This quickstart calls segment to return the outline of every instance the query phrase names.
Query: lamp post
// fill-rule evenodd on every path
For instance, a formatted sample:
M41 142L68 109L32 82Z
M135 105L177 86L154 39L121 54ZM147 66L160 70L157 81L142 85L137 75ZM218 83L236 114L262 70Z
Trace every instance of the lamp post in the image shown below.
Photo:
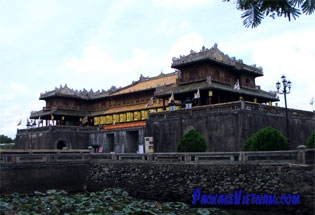
M172 102L168 103L170 110L171 111L175 111L176 109L176 105L174 101L175 100L171 100L171 101Z
M188 96L185 102L185 109L188 110L192 109L192 102Z
M278 81L276 84L277 92L284 95L285 104L286 118L286 128L287 132L288 144L289 149L292 147L290 147L289 130L288 115L287 102L286 95L290 93L291 85L292 84L291 81L287 81L285 76L283 74L281 78L281 79L283 86L282 92L279 91L280 87L281 87L281 83ZM288 91L287 89L288 87Z

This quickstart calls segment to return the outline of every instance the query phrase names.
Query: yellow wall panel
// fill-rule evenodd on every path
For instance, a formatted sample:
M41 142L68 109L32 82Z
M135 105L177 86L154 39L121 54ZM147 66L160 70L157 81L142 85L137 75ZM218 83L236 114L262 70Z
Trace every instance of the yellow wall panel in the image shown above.
M113 116L111 115L107 115L106 118L106 124L112 124L113 120Z
M149 109L149 112L152 113L157 112L156 109Z
M134 120L134 113L132 112L128 112L126 115L126 121L129 122Z
M120 114L119 115L119 121L122 122L126 122L126 114L124 113Z
M100 119L100 124L103 125L106 123L106 119L105 116L101 116Z
M163 108L158 108L157 111L159 112L163 112Z
M119 114L113 114L113 123L119 123L120 121L120 119Z
M94 117L94 125L99 125L100 123L100 117Z
M135 111L133 115L134 117L134 121L141 120L141 112L139 111Z
M146 110L142 110L141 113L141 120L145 120L148 119L148 111Z

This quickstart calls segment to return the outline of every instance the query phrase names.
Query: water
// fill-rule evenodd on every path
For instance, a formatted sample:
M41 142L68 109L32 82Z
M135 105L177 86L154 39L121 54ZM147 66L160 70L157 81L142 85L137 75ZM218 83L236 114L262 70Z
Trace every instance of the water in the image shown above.
M243 210L232 208L194 208L187 204L180 202L161 202L149 200L139 199L132 197L124 190L118 188L106 189L102 191L94 192L88 192L68 193L64 191L50 190L43 192L36 191L32 194L23 194L15 193L8 195L0 195L0 215L11 215L15 214L20 215L26 215L49 214L53 215L57 214L72 215L82 215L84 214L93 215L114 214L112 215L139 214L149 214L153 215L158 214L172 215L183 214L218 215L269 215L296 214L296 212L290 213L286 211L281 211L277 210L271 211L266 208L263 210L251 210L247 209Z

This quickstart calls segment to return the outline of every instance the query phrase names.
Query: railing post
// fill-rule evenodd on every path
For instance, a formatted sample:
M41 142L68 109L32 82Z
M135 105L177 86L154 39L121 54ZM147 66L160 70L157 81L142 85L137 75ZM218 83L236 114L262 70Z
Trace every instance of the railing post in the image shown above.
M245 109L245 102L243 100L239 103L241 103L241 109Z
M186 153L185 156L185 162L190 162L191 160L191 155Z
M305 164L305 152L306 146L304 145L300 145L296 148L298 149L297 159L300 164Z
M116 158L115 153L110 154L112 155L112 160L116 160Z
M244 162L246 161L245 154L245 152L239 152L239 161Z

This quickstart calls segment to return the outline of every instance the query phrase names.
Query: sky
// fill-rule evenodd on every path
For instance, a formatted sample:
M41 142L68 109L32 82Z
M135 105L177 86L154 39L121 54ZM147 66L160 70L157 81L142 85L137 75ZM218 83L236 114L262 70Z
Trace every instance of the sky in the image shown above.
M224 2L220 0L65 0L0 0L0 112L0 134L14 138L18 129L24 128L31 111L39 111L45 106L45 102L39 100L40 93L53 90L61 85L76 90L107 90L113 86L126 86L139 79L140 75L152 77L160 74L174 72L171 68L172 58L189 54L190 50L199 51L204 46L210 49L216 42L220 50L231 57L242 59L245 64L261 66L265 75L256 79L256 84L266 91L276 91L275 84L284 74L292 83L291 93L287 97L288 108L311 111L315 108L309 103L315 95L315 15L301 15L298 19L289 21L283 17L273 19L269 16L263 20L261 25L254 29L244 27L241 18L242 11L236 9L236 1ZM284 97L280 95L279 106L284 107ZM16 126L21 119L22 125Z

